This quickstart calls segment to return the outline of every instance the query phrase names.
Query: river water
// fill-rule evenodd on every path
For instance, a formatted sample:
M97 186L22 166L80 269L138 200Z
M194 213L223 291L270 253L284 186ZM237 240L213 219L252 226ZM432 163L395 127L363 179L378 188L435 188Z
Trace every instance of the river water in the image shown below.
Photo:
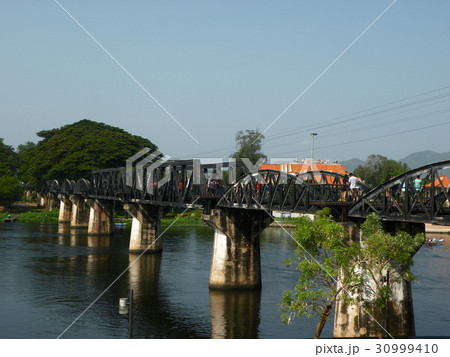
M292 257L296 244L285 231L278 229L266 229L261 238L262 291L221 292L208 290L209 273L213 244L213 232L207 227L171 227L164 235L163 253L158 255L143 255L119 278L117 277L139 256L128 252L129 231L118 229L113 237L89 236L81 232L71 231L63 226L18 223L0 225L0 338L56 338L64 332L61 338L128 338L128 320L118 313L119 298L128 296L129 289L133 289L135 301L133 331L136 338L313 338L318 319L297 319L290 325L282 325L278 308L284 290L294 288L298 273L294 269L284 267L283 259ZM419 280L413 284L413 294L416 335L422 337L450 337L450 235L435 235L445 239L443 246L422 247L416 255L413 271ZM323 338L332 338L332 321L328 321L322 333Z

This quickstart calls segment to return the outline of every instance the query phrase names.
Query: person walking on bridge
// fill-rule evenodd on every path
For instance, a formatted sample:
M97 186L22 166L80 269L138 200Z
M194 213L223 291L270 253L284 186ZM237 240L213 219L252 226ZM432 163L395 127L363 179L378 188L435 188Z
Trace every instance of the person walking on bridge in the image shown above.
M349 188L351 192L352 201L353 203L356 199L357 195L357 179L353 174L352 172L351 174L350 172L348 182L349 180Z
M421 187L422 179L421 181L420 176L417 176L414 181L414 187L416 191L419 191Z

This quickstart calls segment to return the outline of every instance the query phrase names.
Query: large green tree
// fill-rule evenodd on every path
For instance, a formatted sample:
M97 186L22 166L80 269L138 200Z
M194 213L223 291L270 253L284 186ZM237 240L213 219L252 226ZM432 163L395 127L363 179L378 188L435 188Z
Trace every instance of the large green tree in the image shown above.
M13 203L19 201L22 196L24 189L21 184L18 178L14 176L4 175L6 176L0 176L0 205L5 206L9 206Z
M363 244L350 240L347 233L340 224L330 221L329 210L326 209L318 213L313 220L304 217L296 233L296 239L299 245L295 253L295 259L291 259L286 263L291 264L295 263L300 275L294 291L285 291L280 307L282 321L287 324L296 317L307 316L305 317L320 316L316 331L315 338L319 337L336 301L341 300L349 304L357 304L362 302L358 292L365 291L369 288L375 289L370 293L377 297L376 302L378 307L383 308L386 300L392 293L389 286L383 285L382 275L384 270L394 267L402 266L403 278L410 280L414 278L409 269L412 262L412 256L423 243L424 239L423 234L413 237L403 232L393 235L384 232L378 217L374 215L369 216L361 229L361 237ZM373 284L366 283L373 280Z
M18 156L15 152L12 146L4 144L3 139L0 137L0 205L8 206L21 198L23 191L23 189L17 177L19 162Z
M382 184L388 177L392 177L397 176L401 174L410 170L408 166L404 163L389 159L381 155L377 155L371 154L367 159L365 165L359 165L354 171L355 175L361 178L366 183L370 185L376 186Z
M49 179L76 179L87 176L92 170L125 166L126 160L131 156L146 147L156 151L156 146L149 140L136 135L132 135L119 128L85 119L58 129L46 130L36 133L43 139L37 143L35 147L29 144L23 148L23 154L24 162L29 162L28 169L24 168L23 173L32 185ZM30 153L33 157L30 163Z
M7 145L3 143L4 138L0 138L0 176L13 176L17 172L18 162L18 158L12 146Z
M17 153L19 165L18 168L18 175L21 181L26 183L31 181L32 177L30 170L32 163L34 159L34 153L36 145L35 143L29 141L24 144L19 145L17 149Z
M245 133L241 130L236 133L235 139L237 147L237 151L232 154L232 157L239 159L247 158L254 164L261 158L267 158L261 150L262 146L262 141L265 137L257 130L246 130Z

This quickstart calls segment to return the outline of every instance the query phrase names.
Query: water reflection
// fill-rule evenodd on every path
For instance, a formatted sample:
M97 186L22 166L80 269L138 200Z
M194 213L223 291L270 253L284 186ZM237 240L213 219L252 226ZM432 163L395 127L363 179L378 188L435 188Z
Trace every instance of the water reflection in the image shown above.
M87 245L90 247L109 248L111 241L111 236L99 235L89 235L87 238Z
M63 236L67 236L71 234L71 230L70 223L59 223L58 226L58 235Z
M129 253L129 283L128 281L129 289L134 291L134 295L138 301L147 296L156 294L158 290L162 254L144 254L142 255Z
M77 246L106 248L110 247L111 241L112 236L102 235L87 235L87 231L82 229L75 229L71 228L69 223L58 223L58 244L66 246Z
M258 329L260 321L260 308L261 290L243 291L229 291L209 290L212 338L258 338Z

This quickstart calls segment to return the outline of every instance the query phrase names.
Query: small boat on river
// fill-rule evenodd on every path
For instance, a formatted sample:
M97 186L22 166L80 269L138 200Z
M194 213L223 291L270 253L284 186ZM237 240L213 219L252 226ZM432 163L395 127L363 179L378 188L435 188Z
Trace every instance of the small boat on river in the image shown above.
M426 245L428 246L432 246L440 244L444 241L444 239L428 238L427 238L425 242Z
M13 223L15 222L17 217L12 217L10 216L5 218L4 217L3 222L8 223Z

